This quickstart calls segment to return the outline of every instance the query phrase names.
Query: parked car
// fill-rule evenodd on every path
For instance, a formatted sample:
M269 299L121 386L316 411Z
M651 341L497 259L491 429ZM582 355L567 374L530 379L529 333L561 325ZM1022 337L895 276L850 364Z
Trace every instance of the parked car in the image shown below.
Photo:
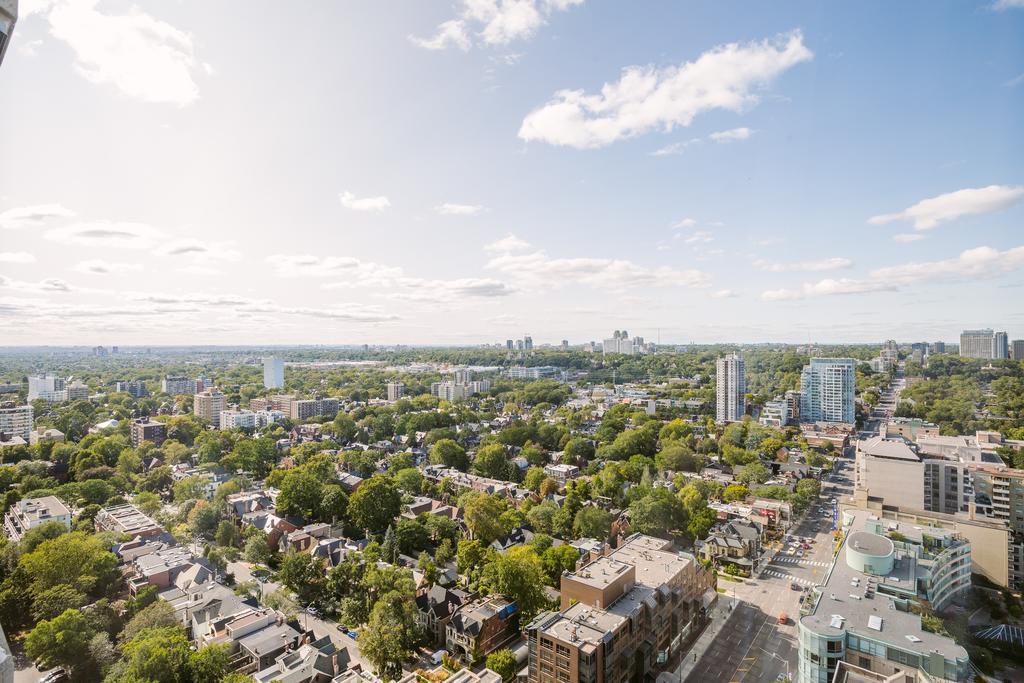
M777 622L778 624L783 625L788 624L789 619L787 613L781 613L778 615Z
M58 668L49 672L39 679L39 683L63 683L70 680L70 677L67 671L63 668Z
M796 582L791 582L791 590L802 590L802 588L800 584Z
M446 650L442 649L433 653L430 657L431 662L436 666L441 665L444 655L445 657L448 653Z

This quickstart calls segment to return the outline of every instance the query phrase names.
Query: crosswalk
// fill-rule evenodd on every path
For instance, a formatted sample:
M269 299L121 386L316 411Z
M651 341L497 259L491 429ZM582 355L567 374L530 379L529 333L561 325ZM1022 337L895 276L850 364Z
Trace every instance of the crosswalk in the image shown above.
M811 586L816 585L816 581L812 579L807 579L802 577L798 577L779 572L769 568L762 571L762 574L795 582L805 586Z
M770 563L796 564L805 566L824 567L830 566L828 562L821 561L805 560L800 558L785 556L775 556Z

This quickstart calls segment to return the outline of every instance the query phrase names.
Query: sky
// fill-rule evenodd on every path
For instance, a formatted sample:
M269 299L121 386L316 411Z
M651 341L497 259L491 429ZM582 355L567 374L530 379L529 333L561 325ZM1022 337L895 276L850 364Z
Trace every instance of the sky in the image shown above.
M485 0L361 2L22 0L17 28L0 71L0 345L267 344L477 344L531 335L536 344L601 340L619 329L662 343L955 341L963 328L991 327L1024 339L1024 0L829 3L613 2L598 0Z

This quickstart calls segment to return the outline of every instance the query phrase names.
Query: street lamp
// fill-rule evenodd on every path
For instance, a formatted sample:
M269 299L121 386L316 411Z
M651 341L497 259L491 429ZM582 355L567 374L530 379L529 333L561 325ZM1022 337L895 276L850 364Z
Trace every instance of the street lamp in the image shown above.
M791 682L790 668L789 661L781 657L775 653L759 648L766 654L770 655L770 656L783 662L786 668L786 680Z

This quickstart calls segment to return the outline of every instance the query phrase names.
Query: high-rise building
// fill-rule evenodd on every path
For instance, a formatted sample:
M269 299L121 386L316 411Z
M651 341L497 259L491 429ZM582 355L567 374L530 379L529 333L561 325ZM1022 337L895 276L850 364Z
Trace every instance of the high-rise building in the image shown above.
M144 441L149 441L158 447L162 444L166 437L166 423L153 421L148 418L140 418L132 421L130 428L132 446L136 448Z
M800 416L801 393L795 390L787 390L785 393L785 399L788 405L788 414L791 422L799 423L801 415Z
M15 402L0 402L0 433L12 436L17 436L28 441L33 428L33 407L29 405L18 406Z
M1008 335L1004 330L1003 332L995 332L993 339L993 359L1005 359L1009 357Z
M226 408L226 402L224 394L214 387L195 394L193 398L193 413L197 416L209 422L215 427L219 427L220 423L220 413Z
M716 370L717 404L716 413L716 421L720 423L740 421L745 413L745 396L746 392L745 363L740 355L733 353L717 359Z
M140 380L134 380L130 381L120 381L116 383L115 390L119 392L127 393L136 398L144 397L148 395L148 391L144 381Z
M399 400L405 395L405 385L401 382L391 382L387 384L387 399L392 402Z
M931 353L938 354L945 353L945 342L941 341L937 341L932 343L931 348Z
M1013 340L1010 346L1011 358L1014 360L1024 360L1024 340Z
M284 363L283 359L276 357L263 357L264 371L264 387L270 389L283 388L284 384Z
M514 341L511 339L507 339L506 342L506 346L508 350L513 350L514 346Z
M523 341L524 349L528 351L533 349L533 341L531 335L525 335Z
M190 379L185 377L165 376L161 383L161 392L171 395L193 395L202 392L205 388L205 382L201 379Z
M964 330L960 335L960 350L959 355L963 357L985 359L1006 358L1007 337L1005 332L994 332L991 328L986 329ZM996 355L1000 352L1004 355Z
M809 364L803 368L801 375L801 395L800 418L801 422L836 422L853 424L855 420L855 373L856 361L851 358L811 358Z
M454 373L454 382L460 384L464 384L472 381L472 370L465 368L457 369Z
M15 25L17 18L17 13L18 5L17 0L0 0L0 64L2 64L5 52L14 30Z
M623 331L615 330L612 337L603 341L603 354L618 353L628 355L632 355L635 351L633 340L629 338L627 331Z
M65 389L66 383L64 379L48 374L44 376L28 376L28 393L27 400L30 402L37 399L40 399L51 402L61 402L67 399L67 395Z

